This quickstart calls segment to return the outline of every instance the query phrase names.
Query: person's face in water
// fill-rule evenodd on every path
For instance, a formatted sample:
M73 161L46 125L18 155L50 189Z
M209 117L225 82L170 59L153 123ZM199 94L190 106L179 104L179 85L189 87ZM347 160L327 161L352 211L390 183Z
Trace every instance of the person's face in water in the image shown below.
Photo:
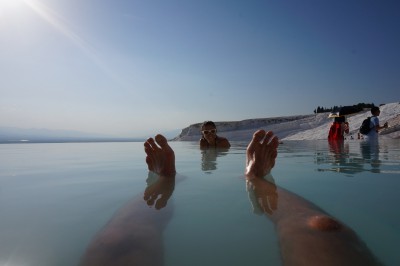
M202 127L202 134L205 139L210 143L214 143L216 136L216 132L217 132L216 128L211 125L206 125Z

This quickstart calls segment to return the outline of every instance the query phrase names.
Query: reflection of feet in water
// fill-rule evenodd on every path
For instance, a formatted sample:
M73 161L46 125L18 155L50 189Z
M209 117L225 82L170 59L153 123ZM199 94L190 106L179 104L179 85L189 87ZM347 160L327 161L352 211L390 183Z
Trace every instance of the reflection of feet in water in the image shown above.
M154 172L162 176L174 176L176 172L175 167L175 157L174 152L168 143L165 137L161 135L156 135L154 140L153 138L149 138L144 144L144 148L147 155L146 157L146 161L149 170Z
M277 189L272 176L268 175L267 177L263 178L255 178L251 180L246 180L246 185L249 196L251 202L253 207L253 211L258 214L266 213L272 215L273 211L277 209L278 198Z
M175 178L166 178L161 176L157 176L155 173L150 172L147 181L148 185L144 193L144 199L149 206L154 206L157 210L161 209L165 207L174 190L175 184Z
M154 140L153 138L149 138L144 144L144 148L147 155L146 158L146 162L150 171L147 179L148 185L144 193L144 199L149 206L155 206L156 209L160 209L166 206L168 200L171 196L173 192L175 183L175 176L176 172L175 167L175 157L174 152L168 143L165 137L161 135L156 135Z
M246 155L246 167L245 174L248 179L261 178L270 173L275 164L275 160L277 156L277 150L279 143L278 139L271 131L267 132L263 130L259 130L254 133L253 138L249 144L247 148Z
M277 199L276 186L272 177L270 175L268 182L264 177L268 174L274 166L277 155L277 148L279 144L278 138L270 131L266 132L263 130L257 130L254 134L252 139L247 148L246 155L246 168L245 173L247 180L247 189L249 193L249 196L253 206L254 212L259 213L263 212L264 213L272 214L277 207Z

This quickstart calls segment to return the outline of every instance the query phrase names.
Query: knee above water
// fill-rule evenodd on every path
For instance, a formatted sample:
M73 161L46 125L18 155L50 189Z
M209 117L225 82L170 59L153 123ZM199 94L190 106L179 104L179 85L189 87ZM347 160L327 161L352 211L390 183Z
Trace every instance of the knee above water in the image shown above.
M308 224L309 226L314 229L321 231L335 231L339 230L342 226L340 222L337 221L331 217L323 215L318 215L310 218L309 217Z

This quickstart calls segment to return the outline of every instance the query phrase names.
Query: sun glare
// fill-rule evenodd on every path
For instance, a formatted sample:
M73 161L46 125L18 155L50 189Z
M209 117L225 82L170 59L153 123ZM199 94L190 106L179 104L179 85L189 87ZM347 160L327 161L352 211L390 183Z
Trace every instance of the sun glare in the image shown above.
M1 19L7 16L13 16L17 14L18 14L21 9L20 7L21 7L24 2L24 0L0 0L0 22L1 24Z
M23 2L23 0L0 0L0 12L4 11L5 12L9 10L15 9L19 7Z

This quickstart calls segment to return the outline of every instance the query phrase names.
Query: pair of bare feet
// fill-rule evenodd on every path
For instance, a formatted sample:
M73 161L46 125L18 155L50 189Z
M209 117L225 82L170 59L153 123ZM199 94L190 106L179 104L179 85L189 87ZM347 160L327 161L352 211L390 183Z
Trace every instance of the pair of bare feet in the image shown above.
M278 199L277 186L272 182L265 180L264 177L269 174L271 170L274 166L277 155L277 149L279 145L278 139L271 131L258 130L254 134L246 150L246 161L245 176L248 181L247 185L254 191L257 203L264 213L271 215L278 209ZM144 198L150 206L154 205L156 199L160 197L158 201L155 205L156 209L164 207L172 194L174 178L176 174L175 165L175 156L165 137L161 135L157 135L155 139L149 138L144 144L146 155L146 160L149 170L159 175L159 178L155 185L148 187L145 192ZM340 228L340 224L330 216L326 216L323 212L323 215L311 215L307 219L307 223L309 227L322 231L334 231ZM304 209L312 210L305 201L297 200L292 200L291 204L301 202L302 206L308 206ZM279 189L282 197L289 194ZM171 180L173 185L168 185Z
M275 160L277 156L277 150L279 143L278 138L270 131L259 130L254 133L254 135L247 148L246 157L246 165L245 174L248 179L261 178L270 173L275 164ZM161 135L156 135L154 139L150 138L144 143L144 147L146 154L146 161L149 170L162 176L167 177L174 177L176 173L175 164L175 156L174 152L168 143L165 137Z
M276 226L282 257L282 265L305 265L309 266L330 265L380 265L365 245L352 230L332 217L316 206L299 196L275 185L264 178L274 166L277 154L278 140L272 133L260 130L255 132L247 148L245 173L247 181L262 212L266 214ZM175 154L164 136L158 135L153 138L148 139L144 144L149 172L149 185L144 192L145 206L142 199L134 198L118 211L103 230L98 233L88 248L82 260L82 265L163 265L163 243L162 232L170 218L170 208L164 208L174 189L175 179L182 179L176 172L175 165ZM155 211L147 206L153 206L157 210L163 209L165 211Z
M275 223L278 234L283 263L285 265L305 265L309 266L320 265L381 265L353 230L326 213L314 204L295 194L279 187L264 178L274 168L279 143L278 138L270 131L258 130L254 134L246 150L246 161L245 174L248 185L251 189L259 209L264 213ZM160 186L156 186L145 192L145 199L148 205L154 205L153 199L161 195L162 203L154 206L162 208L173 192L160 189L167 180L174 181L176 173L175 164L175 154L164 136L158 134L154 139L150 138L144 144L148 169L159 176Z

